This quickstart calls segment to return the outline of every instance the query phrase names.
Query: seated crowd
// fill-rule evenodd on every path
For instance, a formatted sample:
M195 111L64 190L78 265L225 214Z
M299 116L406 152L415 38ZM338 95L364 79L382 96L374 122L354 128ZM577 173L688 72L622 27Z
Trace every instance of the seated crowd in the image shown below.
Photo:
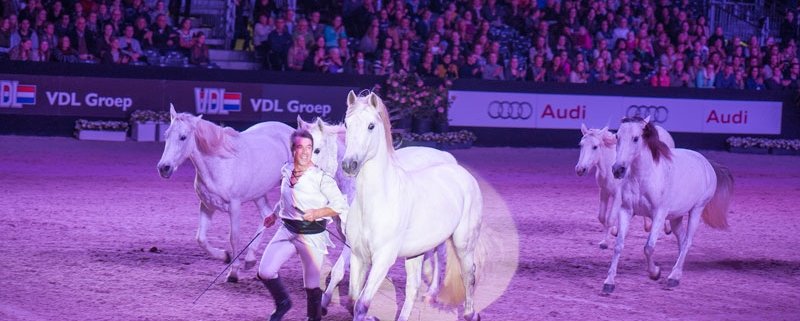
M778 37L726 37L722 27L712 28L696 1L680 0L367 0L324 1L255 0L251 5L248 1L236 1L239 17L254 16L252 26L244 19L237 19L237 35L252 44L265 67L272 70L381 75L399 72L412 72L431 77L562 83L602 83L636 86L797 90L800 73L796 11L787 11ZM114 63L144 61L142 50L181 51L195 64L208 64L208 49L201 34L191 35L191 21L182 20L179 28L173 28L161 0L149 5L141 0L83 0L72 2L72 8L64 8L61 1L28 0L24 8L5 15L0 26L0 52L6 51L11 60L66 61L96 61Z
M208 47L203 32L191 33L191 20L183 18L179 27L175 28L162 0L148 1L150 6L141 0L124 1L116 0L112 1L92 0L70 1L27 0L16 10L5 5L0 23L0 60L78 63L137 64L156 64L162 56L176 57L197 65L209 65ZM13 3L7 0L5 4ZM71 4L65 8L65 3Z

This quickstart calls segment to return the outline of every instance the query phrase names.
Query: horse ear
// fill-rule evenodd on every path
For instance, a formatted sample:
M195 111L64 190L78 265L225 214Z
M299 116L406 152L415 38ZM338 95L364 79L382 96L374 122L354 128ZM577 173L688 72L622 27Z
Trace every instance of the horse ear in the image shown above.
M650 115L648 115L644 120L645 125L649 123L650 121Z
M582 123L581 125L581 129L582 135L586 135L589 131L585 124L586 123Z
M315 123L318 127L321 132L324 132L324 123L321 118L317 117Z
M607 125L600 130L602 132L608 132L608 125Z
M296 119L297 121L297 129L303 129L305 124L305 123L299 114L298 114Z
M374 93L370 93L369 99L370 105L377 108L382 102L379 96L373 92Z
M347 102L348 106L353 105L355 102L357 97L354 91L352 89L348 94L347 98Z
M173 104L171 102L170 104L170 116L171 120L174 120L176 118L177 114L176 110L175 109Z

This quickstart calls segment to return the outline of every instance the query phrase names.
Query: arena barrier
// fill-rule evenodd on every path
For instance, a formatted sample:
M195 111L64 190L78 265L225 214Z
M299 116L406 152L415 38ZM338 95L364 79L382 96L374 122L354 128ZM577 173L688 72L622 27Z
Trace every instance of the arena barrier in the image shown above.
M310 73L142 67L99 65L5 63L0 70L0 134L19 134L71 135L73 122L76 118L99 119L127 119L132 111L140 109L166 110L172 102L178 111L204 114L204 118L241 129L258 122L271 120L294 124L297 114L306 119L320 117L332 122L342 121L346 107L345 98L348 91L368 89L383 81L383 77L371 77ZM591 127L616 127L623 116L648 116L675 135L678 145L696 148L724 148L724 139L730 136L800 137L800 117L795 92L760 92L736 90L637 87L605 85L571 85L543 83L469 80L457 80L451 90L451 96L455 99L450 110L451 127L470 129L477 132L480 146L530 146L573 147L578 141L581 122Z

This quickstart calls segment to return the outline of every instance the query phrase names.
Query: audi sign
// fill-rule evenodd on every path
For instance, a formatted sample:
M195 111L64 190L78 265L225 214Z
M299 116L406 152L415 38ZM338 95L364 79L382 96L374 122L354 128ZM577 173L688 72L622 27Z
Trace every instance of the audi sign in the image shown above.
M644 105L630 105L626 111L626 117L638 117L645 118L649 115L651 121L662 124L666 122L668 118L669 114L669 109L664 106Z
M528 120L533 114L533 107L529 102L509 101L493 101L489 103L487 111L489 117L494 119Z

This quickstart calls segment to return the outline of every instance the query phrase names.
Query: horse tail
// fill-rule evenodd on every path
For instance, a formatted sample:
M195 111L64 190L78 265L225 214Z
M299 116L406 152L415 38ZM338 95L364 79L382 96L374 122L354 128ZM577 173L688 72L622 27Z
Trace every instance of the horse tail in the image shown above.
M446 249L447 255L445 273L442 287L437 297L437 302L447 305L459 305L465 302L466 298L466 288L463 281L462 273L463 273L461 261L451 237L446 242ZM478 226L474 229L474 233L478 233L477 237L474 241L474 248L472 253L474 265L474 275L475 285L479 282L487 267L488 249L493 248L490 243L492 239L490 236L490 229L481 221ZM482 201L477 203L477 208L482 211Z
M702 217L704 222L713 228L720 229L725 229L729 226L727 220L727 216L733 191L734 180L728 168L717 163L710 161L715 173L717 180L716 189L712 198L703 210Z

